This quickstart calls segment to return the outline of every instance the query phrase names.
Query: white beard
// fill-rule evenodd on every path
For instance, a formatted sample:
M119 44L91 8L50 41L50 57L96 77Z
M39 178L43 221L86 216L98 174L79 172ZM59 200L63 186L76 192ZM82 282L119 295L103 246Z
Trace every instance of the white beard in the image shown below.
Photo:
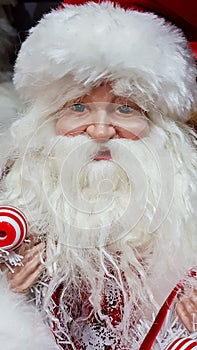
M85 136L80 136L72 138L67 138L63 137L57 138L57 142L52 151L52 157L55 158L58 183L55 190L51 194L51 184L49 178L45 174L45 168L43 165L43 188L46 192L47 197L50 204L56 211L54 216L58 218L59 225L65 226L67 222L66 232L70 232L70 235L61 237L61 243L79 247L90 248L108 244L109 245L118 240L125 235L125 230L128 231L136 224L142 214L144 206L146 191L144 191L144 173L140 166L136 163L135 156L132 155L129 149L129 141L111 141L106 144L111 152L113 161L91 161L92 156L98 152L99 146ZM121 151L125 152L125 160L130 154L131 162L131 166L121 158ZM57 209L57 204L61 210ZM130 215L131 211L134 215Z
M39 236L45 235L47 246L46 268L51 277L51 283L46 294L45 301L46 309L55 286L64 281L68 291L74 284L78 294L82 284L90 291L92 305L96 312L101 312L100 307L105 276L114 281L114 286L122 291L125 303L123 321L125 330L129 327L133 305L140 305L136 310L139 316L149 314L160 306L184 272L194 264L196 255L195 216L192 206L195 193L195 167L191 164L195 157L193 149L183 132L172 122L171 127L171 134L160 127L152 126L150 136L139 141L111 139L105 146L111 151L112 161L91 161L93 155L97 153L99 146L85 136L69 137L57 137L54 133L53 120L38 128L36 133L31 134L24 150L19 151L20 155L3 183L5 190L0 199L1 204L11 204L21 209L28 218L30 231ZM131 293L129 297L124 285L124 278ZM21 140L17 140L18 145L26 143ZM169 123L163 122L166 129ZM28 139L27 133L23 138ZM188 155L192 161L188 161Z

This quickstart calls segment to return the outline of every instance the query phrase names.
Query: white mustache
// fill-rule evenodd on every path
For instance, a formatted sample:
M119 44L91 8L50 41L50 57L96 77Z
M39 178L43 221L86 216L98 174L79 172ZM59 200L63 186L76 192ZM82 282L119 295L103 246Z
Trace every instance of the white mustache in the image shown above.
M46 163L50 162L54 164L53 171L59 179L65 201L72 207L78 208L79 212L92 213L99 213L110 203L114 193L121 193L124 197L127 190L130 197L130 209L135 217L139 218L147 204L148 200L151 204L149 206L151 212L156 209L159 199L161 187L164 192L164 200L166 201L165 186L161 186L161 175L167 172L162 170L162 159L160 151L163 152L163 143L166 138L162 138L156 127L151 130L149 137L137 141L125 139L113 139L104 144L98 143L85 135L81 135L72 137L60 136L55 136L53 131L52 137L44 124L44 130L41 134L41 140L40 144L44 142L44 149L41 154L46 156ZM104 194L100 193L100 185L108 183L108 189L111 183L112 190L108 190ZM112 158L107 161L102 160L98 162L94 161L95 156L105 156L106 154ZM158 219L158 225L160 224L162 216L166 215L160 212ZM170 197L166 200L170 203ZM152 230L156 229L153 226ZM43 166L43 172L45 171Z

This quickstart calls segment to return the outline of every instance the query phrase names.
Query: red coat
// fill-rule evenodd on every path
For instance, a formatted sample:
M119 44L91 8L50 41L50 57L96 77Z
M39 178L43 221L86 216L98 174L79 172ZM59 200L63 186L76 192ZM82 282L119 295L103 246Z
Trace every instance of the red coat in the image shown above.
M175 299L178 293L183 293L184 289L182 283L180 283L174 288L166 300L156 316L154 321L147 334L144 334L144 340L138 350L152 350L154 346L157 336L158 336L166 318L167 314ZM123 297L121 294L118 302L114 303L108 303L107 299L104 295L103 298L101 307L102 311L102 314L107 315L110 320L112 325L115 327L119 325L121 321L121 312L123 304ZM95 317L94 313L91 313L92 307L89 301L89 296L84 293L81 301L78 302L79 306L73 315L73 320L78 317L82 309L85 311L84 317L86 320L86 323L90 328L95 326L98 327L102 327L102 321L99 322ZM165 350L182 350L180 349L188 350L197 349L197 339L193 339L188 337L178 338L175 337L174 341L170 344L168 346ZM58 306L62 291L62 285L56 291L53 296L54 301L57 306L55 310L55 315L58 319L59 315L58 310ZM115 340L115 350L128 350L130 345L122 345L121 338L121 333L120 338ZM81 344L80 341L72 338L72 340L77 350L86 350L86 346ZM191 277L196 277L196 270L191 270L188 275ZM73 349L68 345L64 345L62 349L69 350ZM110 350L113 348L109 345L104 345L105 350ZM86 319L86 315L90 315ZM131 325L131 327L135 327L135 325ZM83 309L85 304L85 310Z

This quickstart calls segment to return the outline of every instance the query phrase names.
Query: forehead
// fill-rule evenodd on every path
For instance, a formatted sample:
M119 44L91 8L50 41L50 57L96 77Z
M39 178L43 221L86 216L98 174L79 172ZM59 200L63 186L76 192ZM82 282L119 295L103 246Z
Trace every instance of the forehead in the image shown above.
M94 87L90 90L88 94L84 95L80 98L80 101L85 103L88 102L108 102L112 103L118 101L116 100L127 101L127 98L125 97L118 96L114 94L112 87L110 83L104 83L97 87Z

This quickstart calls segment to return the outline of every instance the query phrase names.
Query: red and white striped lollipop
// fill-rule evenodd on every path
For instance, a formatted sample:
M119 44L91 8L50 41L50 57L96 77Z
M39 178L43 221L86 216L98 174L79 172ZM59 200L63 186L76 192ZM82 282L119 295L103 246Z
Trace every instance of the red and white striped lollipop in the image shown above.
M19 246L25 238L26 235L28 230L27 221L23 213L18 209L14 207L8 206L0 206L0 249L7 250L13 250Z
M195 340L191 338L179 338L175 340L166 350L190 350L195 349L197 350L197 340Z

